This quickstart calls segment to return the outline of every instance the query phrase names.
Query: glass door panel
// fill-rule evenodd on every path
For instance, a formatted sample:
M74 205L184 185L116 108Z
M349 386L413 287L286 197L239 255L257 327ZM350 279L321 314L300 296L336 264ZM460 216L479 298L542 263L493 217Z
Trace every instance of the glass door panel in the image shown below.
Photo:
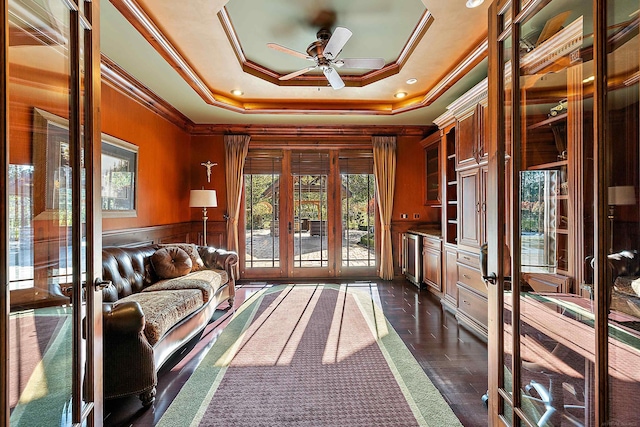
M9 200L9 276L10 310L8 326L10 339L9 362L9 402L11 425L68 425L72 417L73 311L68 288L73 285L72 196L72 165L70 155L71 134L68 124L71 93L70 45L71 31L70 12L65 3L61 1L41 6L36 3L10 1L9 6L9 58L10 158L8 186ZM41 89L48 86L56 91Z
M341 218L340 271L342 275L374 274L376 266L375 226L377 209L375 195L375 177L373 173L373 153L369 150L341 150L339 154L340 184Z
M333 207L329 202L328 194L330 182L330 153L317 151L292 151L291 156L291 173L292 177L291 186L292 204L291 215L288 219L287 230L292 242L292 250L291 255L293 276L330 276L330 244L329 237L332 226L329 220Z
M514 402L528 421L539 426L591 425L593 414L590 409L593 399L593 357L595 350L592 301L579 295L579 284L581 280L583 247L578 247L576 222L579 197L577 191L582 190L584 176L577 174L584 146L593 144L583 129L592 126L591 116L585 115L585 76L591 56L587 54L593 41L590 5L580 1L561 1L539 2L519 25L520 41L518 48L519 83L519 140L514 149L514 186L518 202L514 220L518 256L514 281L520 285L512 290L512 296L505 296L505 307L511 309L514 329L512 353L515 357L514 374L519 396Z
M245 163L244 176L244 219L245 229L243 275L264 274L268 274L268 270L274 270L275 274L280 274L282 265L281 256L281 239L280 225L281 217L280 206L282 183L282 153L278 151L267 151L253 150L248 153Z
M628 396L640 394L640 371L636 368L640 358L640 269L640 211L638 207L638 189L640 185L640 102L639 67L640 38L637 31L640 1L609 1L607 12L607 39L618 41L611 44L606 59L607 87L607 119L606 152L610 167L607 171L607 202L609 209L608 261L609 267L605 286L609 299L607 308L608 316L608 413L610 425L632 425L638 422L638 408L628 404Z
M94 6L55 0L46 2L10 0L8 4L8 121L8 146L9 157L8 176L3 189L8 205L8 283L9 313L3 324L9 336L8 371L8 403L11 425L61 425L80 424L101 411L94 392L94 372L93 319L86 321L87 314L94 316L95 311L86 309L95 301L92 282L85 288L89 276L87 269L95 246L88 244L93 230L89 225L88 216L94 214L89 204L87 185L94 180L88 180L85 164L93 156L92 99L92 56L91 13Z
M374 223L376 206L375 193L375 178L373 174L341 174L342 206L342 268L357 267L376 267Z

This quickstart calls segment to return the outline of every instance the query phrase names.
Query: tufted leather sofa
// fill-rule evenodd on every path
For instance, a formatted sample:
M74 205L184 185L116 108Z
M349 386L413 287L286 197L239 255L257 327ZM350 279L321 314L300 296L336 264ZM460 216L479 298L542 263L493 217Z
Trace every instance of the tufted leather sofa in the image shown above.
M157 382L157 372L172 354L202 331L210 320L217 306L226 300L232 308L235 294L234 270L238 260L237 253L211 247L196 247L204 264L204 269L176 279L161 280L156 276L150 259L158 248L157 244L131 248L117 247L103 248L102 257L103 279L112 283L103 290L103 339L104 395L105 399L138 394L144 407L148 407L154 402ZM151 333L152 320L161 324ZM193 283L199 285L193 287L188 284Z

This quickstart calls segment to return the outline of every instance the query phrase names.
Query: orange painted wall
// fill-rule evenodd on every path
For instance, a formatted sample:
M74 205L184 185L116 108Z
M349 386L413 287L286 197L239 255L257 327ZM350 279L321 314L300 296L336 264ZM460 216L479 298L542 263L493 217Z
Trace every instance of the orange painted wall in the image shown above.
M425 165L424 150L420 143L421 137L406 136L397 138L396 161L396 182L392 222L430 222L440 224L440 209L424 205L425 196L424 183L424 171ZM409 214L407 219L400 218L402 213ZM419 218L414 220L414 214L419 214Z
M191 150L190 135L168 121L103 83L101 107L102 132L126 141L138 146L138 201L137 218L103 218L103 230L112 230L169 224L190 221L193 216L188 204L191 174L190 155Z
M193 136L191 140L191 148L189 154L188 166L190 170L190 175L191 189L209 189L216 190L217 194L218 208L208 208L208 220L213 222L224 221L223 215L227 212L226 193L225 162L224 138L221 134L211 136ZM200 164L208 161L218 164L211 169L211 182L207 183L206 168ZM202 210L198 208L191 208L191 220L196 221L202 221Z

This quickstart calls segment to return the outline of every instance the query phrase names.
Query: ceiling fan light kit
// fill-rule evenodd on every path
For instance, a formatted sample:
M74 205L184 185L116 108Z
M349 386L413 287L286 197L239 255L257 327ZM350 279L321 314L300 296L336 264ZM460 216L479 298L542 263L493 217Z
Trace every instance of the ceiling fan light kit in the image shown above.
M483 0L467 0L466 5L467 8L474 8L479 6L485 1Z
M273 49L307 60L314 61L315 65L306 67L280 77L279 80L289 80L313 70L317 68L321 69L324 75L333 89L337 90L342 88L346 85L335 68L381 69L385 64L384 58L353 58L337 59L343 48L352 35L351 31L343 27L337 27L332 34L328 28L321 28L317 33L317 40L313 42L308 46L306 54L291 49L274 43L268 43L267 46Z

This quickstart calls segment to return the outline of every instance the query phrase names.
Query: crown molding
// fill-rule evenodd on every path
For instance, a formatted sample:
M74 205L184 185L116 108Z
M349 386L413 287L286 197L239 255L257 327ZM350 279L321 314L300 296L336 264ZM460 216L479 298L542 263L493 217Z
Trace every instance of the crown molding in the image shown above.
M135 0L109 0L113 5L194 90L206 103L231 111L243 114L307 114L311 112L315 114L350 114L395 115L428 106L436 100L487 56L487 42L486 37L458 64L453 67L428 93L418 95L408 100L388 102L373 101L307 102L280 100L241 101L210 89L202 78L186 60ZM239 42L232 37L229 42L234 48L238 60L242 62L244 71L253 75L263 73L265 80L284 85L317 85L320 80L312 76L301 76L288 83L278 81L279 75L247 60L239 49ZM361 86L364 81L373 82L397 73L403 63L397 62L380 70L376 70L361 76L344 76L345 85ZM416 43L428 29L433 21L433 17L427 10L400 56L403 60L411 55ZM228 37L232 32L226 29ZM322 79L322 85L327 83Z
M352 125L347 127L339 125L329 126L300 126L278 125L239 125L222 124L218 125L195 125L191 130L192 136L207 136L233 134L247 134L253 137L269 137L302 139L307 138L322 138L329 137L333 139L345 138L349 139L358 138L368 138L374 135L387 135L424 137L424 135L435 130L435 126L372 126Z
M101 55L101 81L106 84L144 106L182 129L186 131L195 125L191 120L166 101L158 96L148 88L134 78L123 69L105 55Z

